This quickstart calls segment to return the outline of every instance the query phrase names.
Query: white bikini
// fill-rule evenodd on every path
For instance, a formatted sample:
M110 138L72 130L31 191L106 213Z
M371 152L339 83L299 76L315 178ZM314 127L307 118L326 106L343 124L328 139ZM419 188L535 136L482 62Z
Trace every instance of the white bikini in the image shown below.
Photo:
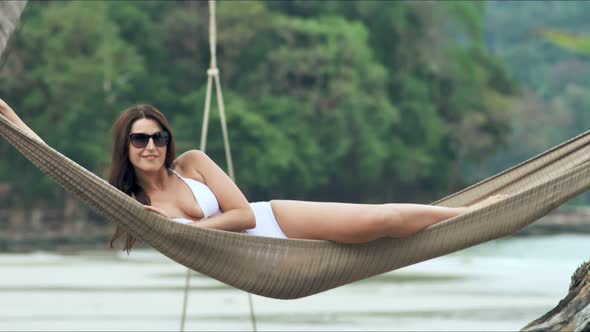
M255 214L256 224L255 228L243 231L248 234L260 236L280 238L288 238L279 226L277 222L271 207L270 202L255 202L249 204ZM172 172L185 182L192 192L199 206L203 212L205 218L212 217L223 213L220 209L218 201L214 194L208 186L200 182L193 179L183 177L172 169ZM190 223L195 221L184 218L173 218L174 221L184 224Z

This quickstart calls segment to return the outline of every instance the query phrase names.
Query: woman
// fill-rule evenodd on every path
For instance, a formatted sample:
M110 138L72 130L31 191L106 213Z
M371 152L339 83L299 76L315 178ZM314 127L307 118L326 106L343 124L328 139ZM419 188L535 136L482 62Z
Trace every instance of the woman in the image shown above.
M492 203L505 197L497 195L469 207L450 208L416 204L358 204L279 200L265 202L249 203L236 185L205 153L197 150L188 151L175 158L175 146L174 137L167 121L162 113L151 105L136 105L124 111L113 125L113 149L112 162L109 172L109 183L144 204L146 209L178 222L190 225L271 237L326 240L344 243L361 243L385 237L401 237L413 234L431 225ZM14 112L7 104L0 99L0 113L33 137L42 141ZM130 250L137 241L127 233L125 250ZM123 233L117 226L110 245Z

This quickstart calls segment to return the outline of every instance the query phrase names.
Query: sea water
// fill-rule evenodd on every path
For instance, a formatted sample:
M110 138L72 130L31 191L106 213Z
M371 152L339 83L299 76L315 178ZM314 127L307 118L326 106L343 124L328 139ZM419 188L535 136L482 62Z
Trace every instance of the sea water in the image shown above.
M475 330L517 330L554 307L567 293L571 275L580 264L590 258L590 236L561 235L537 237L512 237L493 241L458 252L298 300L276 300L252 295L257 330ZM136 250L130 255L113 251L90 251L70 253L39 252L24 254L0 254L0 330L117 330L132 330L155 331L180 329L186 269L154 250ZM185 330L252 330L253 326L248 305L248 294L192 271Z

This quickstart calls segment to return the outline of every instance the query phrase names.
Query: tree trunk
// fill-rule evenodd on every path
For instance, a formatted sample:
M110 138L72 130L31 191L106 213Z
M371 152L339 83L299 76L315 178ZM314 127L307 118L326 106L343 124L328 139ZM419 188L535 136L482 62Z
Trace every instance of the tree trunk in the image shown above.
M573 275L568 294L558 303L556 307L541 317L525 326L521 331L590 331L590 260L580 266Z
M5 48L9 38L12 33L16 27L18 23L21 14L27 2L28 1L0 1L0 56L1 56Z

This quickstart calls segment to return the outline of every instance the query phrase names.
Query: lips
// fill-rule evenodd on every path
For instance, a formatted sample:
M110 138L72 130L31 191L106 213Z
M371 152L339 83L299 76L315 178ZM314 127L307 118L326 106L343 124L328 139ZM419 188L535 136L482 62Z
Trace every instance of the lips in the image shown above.
M153 155L150 155L146 156L142 156L142 158L149 160L153 160L157 159L157 156Z

